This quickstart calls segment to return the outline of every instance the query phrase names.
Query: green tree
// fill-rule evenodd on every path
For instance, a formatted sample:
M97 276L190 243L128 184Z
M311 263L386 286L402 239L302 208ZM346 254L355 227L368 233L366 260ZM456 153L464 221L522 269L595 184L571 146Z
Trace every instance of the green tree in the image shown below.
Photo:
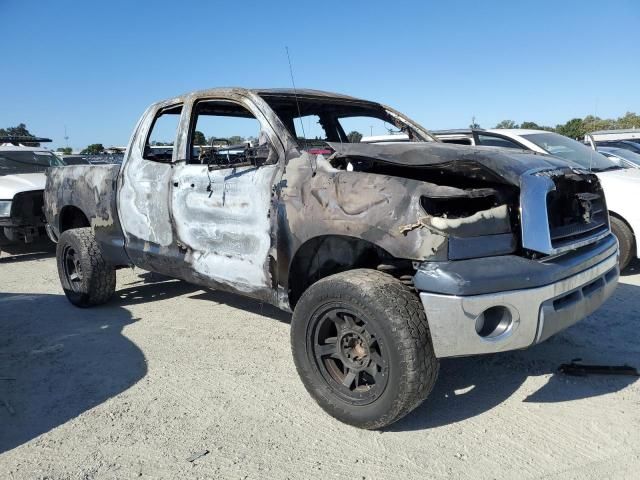
M534 122L527 121L523 122L522 122L519 128L524 129L544 130L547 131L554 131L556 130L552 127L551 127L540 125Z
M556 132L567 137L575 139L582 140L587 132L587 129L583 120L579 118L574 118L562 125L556 125Z
M349 141L349 143L359 143L361 140L363 136L360 132L356 131L352 131L348 133L347 137Z
M626 112L626 114L615 121L615 128L623 129L640 128L640 116L632 112Z
M20 123L15 127L9 127L5 129L0 129L0 137L35 137L35 135L31 134L24 123ZM40 146L40 143L36 142L21 142L25 145L30 146Z
M93 155L103 153L104 149L103 145L98 143L99 144L91 144L89 145L83 150L80 152L83 154Z
M231 145L235 145L237 144L244 143L245 141L244 137L239 136L235 135L236 136L232 136L227 139Z
M621 128L616 126L616 120L610 119L603 119L596 116L588 115L583 119L583 123L587 132L610 129Z
M512 120L503 120L497 124L495 128L498 129L512 129L519 128L518 124L516 124L516 122Z
M70 147L58 147L56 151L66 155L72 154L72 148Z
M196 145L206 145L207 141L205 135L200 131L195 130L193 138L193 144Z

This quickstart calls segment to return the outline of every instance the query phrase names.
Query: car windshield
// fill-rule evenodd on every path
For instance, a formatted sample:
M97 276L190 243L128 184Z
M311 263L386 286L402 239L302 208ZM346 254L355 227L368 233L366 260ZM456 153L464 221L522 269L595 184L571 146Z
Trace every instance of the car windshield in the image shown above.
M21 173L37 173L44 172L49 166L64 166L63 162L51 152L26 150L22 151L0 151L0 175L5 175Z
M603 153L612 155L623 159L640 167L640 154L627 150L620 148L603 148Z
M596 172L621 168L613 162L601 154L584 145L579 142L564 136L550 132L540 133L522 135L524 138L532 142L550 154L559 157L577 164L582 167Z

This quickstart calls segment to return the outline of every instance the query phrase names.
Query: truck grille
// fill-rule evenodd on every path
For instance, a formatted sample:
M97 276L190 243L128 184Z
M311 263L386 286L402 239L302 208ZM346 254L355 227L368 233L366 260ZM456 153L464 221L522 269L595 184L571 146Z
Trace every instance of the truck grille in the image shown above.
M586 171L565 168L554 170L533 172L523 175L521 182L520 204L521 210L522 245L524 249L548 255L558 254L596 241L609 234L609 220L604 194L596 176Z
M609 228L608 217L604 195L598 181L591 178L591 175L566 174L566 175L553 178L556 189L547 193L547 207L549 226L549 231L551 244L554 249L561 248L579 241L607 232Z
M43 210L44 204L43 191L39 190L19 193L14 196L11 208L11 216L18 224L34 224L41 223L44 215Z

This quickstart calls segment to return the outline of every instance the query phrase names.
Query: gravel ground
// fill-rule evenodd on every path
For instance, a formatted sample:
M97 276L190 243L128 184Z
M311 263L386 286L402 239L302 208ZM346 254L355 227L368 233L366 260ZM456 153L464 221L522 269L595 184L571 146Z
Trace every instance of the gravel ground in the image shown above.
M360 431L329 418L310 398L296 375L289 347L289 315L256 302L162 278L136 269L118 271L118 297L107 306L84 310L70 306L61 291L52 252L37 253L34 249L0 257L0 479L182 478L345 478L358 480L368 478L553 478L564 479L637 478L640 470L640 384L634 377L568 377L555 373L558 365L578 357L586 362L640 366L640 274L625 275L614 296L596 314L545 343L528 350L488 356L442 361L439 380L430 398L408 417L382 432ZM189 462L189 457L208 451L206 455Z

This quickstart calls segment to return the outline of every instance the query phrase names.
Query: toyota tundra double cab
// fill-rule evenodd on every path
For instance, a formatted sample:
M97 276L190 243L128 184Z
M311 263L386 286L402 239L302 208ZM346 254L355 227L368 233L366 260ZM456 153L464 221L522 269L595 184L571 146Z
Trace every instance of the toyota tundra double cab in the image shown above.
M145 112L133 132L122 165L72 166L48 169L44 206L51 236L57 243L57 264L63 291L73 304L83 308L107 302L115 292L117 269L133 265L209 288L232 291L292 311L291 342L296 369L310 394L334 418L362 428L380 428L395 422L417 407L429 394L437 378L440 358L522 349L537 344L592 313L611 295L619 278L617 240L611 235L605 199L597 177L556 158L522 151L441 144L415 122L390 107L352 97L311 90L229 88L200 91L154 104ZM411 141L399 144L375 145L350 142L354 127L367 128L377 122L403 131Z

